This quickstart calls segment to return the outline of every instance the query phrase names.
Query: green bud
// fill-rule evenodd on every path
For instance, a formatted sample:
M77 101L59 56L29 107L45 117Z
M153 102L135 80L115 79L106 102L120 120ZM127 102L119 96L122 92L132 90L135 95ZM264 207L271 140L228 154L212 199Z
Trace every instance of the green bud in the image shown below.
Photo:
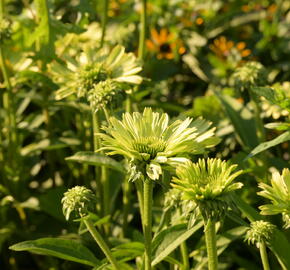
M94 85L94 86L88 93L88 101L89 101L92 108L96 111L104 107L109 103L119 103L122 101L124 92L121 87L120 84L110 79L107 79L107 80L99 82L98 84Z
M236 87L241 90L248 89L249 89L254 86L264 86L267 82L267 75L266 71L264 67L261 63L253 61L252 62L248 62L246 63L242 66L236 69L236 70L232 76L234 83L235 87Z
M256 245L259 249L259 244L262 242L266 242L270 240L272 237L274 233L276 227L272 224L269 222L261 220L257 221L255 221L251 223L250 227L246 234L245 239L247 242L248 240L248 244L256 244Z
M64 197L62 198L63 210L66 219L67 221L70 217L71 213L75 213L76 217L82 217L86 216L89 212L90 211L94 211L96 202L96 198L92 191L82 186L75 186L64 193Z
M0 44L1 44L6 40L10 39L11 35L11 21L10 21L6 19L2 19L0 22Z

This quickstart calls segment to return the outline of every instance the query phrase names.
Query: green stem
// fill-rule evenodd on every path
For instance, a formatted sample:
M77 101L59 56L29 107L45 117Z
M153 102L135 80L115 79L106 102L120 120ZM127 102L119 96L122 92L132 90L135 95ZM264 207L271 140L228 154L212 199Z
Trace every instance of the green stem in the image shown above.
M130 206L130 201L131 195L130 197L131 191L131 185L128 181L127 179L126 179L123 184L123 221L122 232L122 236L125 237L126 235L128 224L128 218Z
M108 0L103 0L103 4L102 21L102 32L100 44L100 48L102 48L103 47L106 33L106 29L108 18Z
M205 225L204 232L205 236L205 240L207 249L208 263L208 269L211 270L217 270L218 268L217 250L216 243L216 242L215 221L212 219L208 219Z
M98 245L104 253L108 260L112 265L115 270L119 270L122 269L118 267L118 264L116 260L113 256L109 248L99 232L97 230L91 220L87 219L84 219L84 222L87 228L94 239Z
M103 107L103 111L105 115L106 120L108 123L109 125L110 121L109 123L110 115L106 107Z
M189 270L189 259L188 250L185 240L181 245L180 247L181 251L183 265L182 270Z
M184 242L181 243L180 248L182 259L182 261L183 265L181 269L184 270L189 270L189 258L187 245L185 240ZM182 210L180 206L179 209L179 213L182 217Z
M153 194L153 184L151 180L147 179L144 182L144 191L143 220L143 230L145 243L145 270L151 270L151 251L152 231L152 214Z
M142 224L143 227L144 206L143 192L143 188L142 183L138 180L136 181L135 182L137 192L137 196L139 205L140 213Z
M268 258L265 242L263 241L259 243L260 254L263 266L263 269L266 270L270 270L270 268Z
M147 12L146 5L147 0L142 0L141 14L140 21L141 24L139 36L139 40L138 57L139 59L143 60L145 55L145 45L147 29Z
M6 90L3 94L3 106L8 115L6 125L7 126L8 138L8 163L12 170L19 173L19 167L15 167L20 165L19 144L17 130L16 117L15 110L14 97L13 90L5 60L5 52L3 44L1 42L0 47L0 67L2 72ZM5 4L4 0L0 0L0 20L3 20L5 11L4 13ZM20 173L17 174L15 180L19 180Z
M99 149L101 144L100 139L97 135L100 131L99 125L99 121L98 112L94 112L92 109L92 117L93 135L93 150L96 151ZM101 173L101 169L99 167L95 167L95 179L97 187L97 191L100 204L100 205L99 209L101 213L103 210L103 192L102 188L101 177L99 177Z

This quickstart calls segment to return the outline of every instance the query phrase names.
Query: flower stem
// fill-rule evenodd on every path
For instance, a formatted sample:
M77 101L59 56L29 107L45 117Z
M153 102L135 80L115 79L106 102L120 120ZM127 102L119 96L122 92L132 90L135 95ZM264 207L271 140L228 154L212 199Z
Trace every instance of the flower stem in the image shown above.
M185 241L181 244L180 248L181 250L182 259L183 267L182 265L182 270L189 270L189 259L187 246Z
M16 117L14 99L15 95L13 94L13 90L5 60L5 50L2 42L0 45L0 68L2 72L3 77L6 90L3 94L3 106L6 111L8 116L7 122L8 144L9 142L8 155L8 163L12 170L19 172L19 167L15 168L15 165L18 166L21 164L19 160L20 156L19 151L19 143L17 131ZM0 20L4 19L4 8L5 0L0 0ZM20 172L15 179L19 180Z
M147 28L147 11L146 9L147 5L146 5L147 0L142 0L141 15L140 22L141 24L139 38L139 39L138 58L142 60L144 59L145 53L145 44Z
M217 270L218 268L217 250L216 243L216 242L215 221L213 219L209 218L206 222L204 230L205 236L205 240L207 249L208 261L208 269L211 270Z
M99 232L97 230L90 219L84 219L84 222L87 228L94 239L104 253L108 260L112 265L114 270L120 270L120 269L116 260L113 256L109 248Z
M263 241L259 243L260 254L263 266L263 269L266 270L270 270L270 268L268 258L265 242Z
M103 0L103 4L102 21L102 32L100 44L100 48L102 48L103 47L106 33L106 29L108 18L108 0Z
M145 244L145 270L151 270L151 251L152 231L152 214L153 194L153 184L151 180L145 180L144 185L144 191L143 220L143 225Z
M125 237L127 232L128 222L128 218L130 206L131 196L131 186L127 179L125 179L125 180L122 187L123 189L123 221L122 232L122 236Z
M94 112L92 109L92 117L93 135L93 150L95 151L99 149L100 147L100 140L98 136L96 134L100 132L99 121L98 112ZM101 172L101 170L99 167L95 167L95 179L97 187L98 196L100 204L100 212L104 211L103 210L103 198L102 185L101 180L99 176Z

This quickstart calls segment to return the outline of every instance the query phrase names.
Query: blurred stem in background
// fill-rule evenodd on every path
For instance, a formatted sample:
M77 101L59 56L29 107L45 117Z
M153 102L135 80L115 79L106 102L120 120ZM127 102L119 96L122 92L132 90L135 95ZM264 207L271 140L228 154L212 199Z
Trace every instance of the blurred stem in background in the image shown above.
M100 44L100 48L102 48L104 44L106 32L106 28L108 19L108 2L110 1L106 0L103 0L103 6L102 19L101 24L102 22L102 31Z
M139 40L138 57L140 60L144 60L145 54L145 45L147 30L148 27L147 22L147 11L146 7L147 3L147 0L142 0L141 14L140 21L141 26L140 24Z
M103 166L95 167L95 179L97 187L96 187L100 204L99 208L101 215L105 216L109 214L110 205L109 204L109 189L110 191L109 182L107 168ZM99 111L92 110L92 115L93 137L93 152L97 151L101 146L101 142L99 138L96 134L100 132L100 127L101 125L100 120L100 116ZM108 0L103 0L103 8L101 21L102 29L100 45L100 49L102 49L104 45L105 38L108 18ZM107 119L109 117L106 110L103 111ZM106 232L108 232L108 226L104 224Z
M0 64L6 90L3 94L3 106L8 116L7 118L7 122L5 123L7 132L8 142L7 165L8 163L9 168L13 174L13 181L16 183L19 179L19 167L21 163L19 161L20 157L19 148L19 143L17 131L16 117L15 110L15 105L12 85L10 79L10 77L6 63L5 54L5 49L3 40L1 40L0 47ZM0 21L4 20L5 15L5 4L4 0L0 0ZM14 183L9 182L8 187L11 187L11 183L14 189ZM17 192L17 187L15 191Z

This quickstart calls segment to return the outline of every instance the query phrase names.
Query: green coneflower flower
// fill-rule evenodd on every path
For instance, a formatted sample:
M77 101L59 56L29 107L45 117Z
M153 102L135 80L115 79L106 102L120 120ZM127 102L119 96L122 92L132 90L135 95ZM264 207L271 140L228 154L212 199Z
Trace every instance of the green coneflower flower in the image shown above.
M290 228L290 170L286 168L282 170L282 175L277 172L274 173L271 180L271 186L264 183L259 183L259 187L263 190L257 193L257 194L271 200L273 204L267 204L259 207L262 215L269 215L282 214L282 217L285 224L285 228Z
M124 113L121 121L112 116L109 121L109 126L103 128L107 134L98 134L103 140L103 150L108 150L107 155L113 155L118 154L122 155L130 161L130 171L131 173L130 180L134 181L139 178L148 178L156 181L162 173L161 164L171 164L180 160L184 160L184 154L196 154L203 153L206 148L214 146L219 142L218 138L214 137L214 128L208 129L212 124L200 118L194 121L190 118L183 120L177 120L169 125L169 116L165 113L156 113L152 112L151 108L145 108L143 114L136 112L132 114L128 113Z
M227 162L217 159L199 159L197 163L192 163L190 160L177 167L176 173L177 177L174 177L172 181L172 186L182 191L183 195L183 199L192 200L196 202L199 207L202 214L205 219L212 218L219 218L228 207L228 194L232 191L240 188L244 185L240 182L232 183L235 178L242 173L242 171L232 172L236 169L237 165L231 165Z
M70 219L70 214L74 212L77 217L82 217L86 216L89 212L90 211L94 211L96 200L96 198L92 191L82 186L75 186L64 193L64 197L62 198L63 210L66 220Z
M116 92L116 87L121 89L121 85L136 84L140 84L142 81L142 76L137 75L142 69L135 56L133 53L125 53L125 48L121 46L117 46L109 53L104 49L97 52L88 51L80 55L78 60L69 59L68 62L67 67L57 64L51 67L56 74L56 78L62 86L56 93L56 99L61 99L76 93L78 97L87 97L93 93L98 97L94 102L99 104L106 103ZM65 74L62 78L58 77L58 73ZM97 84L105 84L105 89ZM111 92L109 88L110 84L112 87ZM104 96L104 100L100 98ZM101 93L96 93L98 91Z

